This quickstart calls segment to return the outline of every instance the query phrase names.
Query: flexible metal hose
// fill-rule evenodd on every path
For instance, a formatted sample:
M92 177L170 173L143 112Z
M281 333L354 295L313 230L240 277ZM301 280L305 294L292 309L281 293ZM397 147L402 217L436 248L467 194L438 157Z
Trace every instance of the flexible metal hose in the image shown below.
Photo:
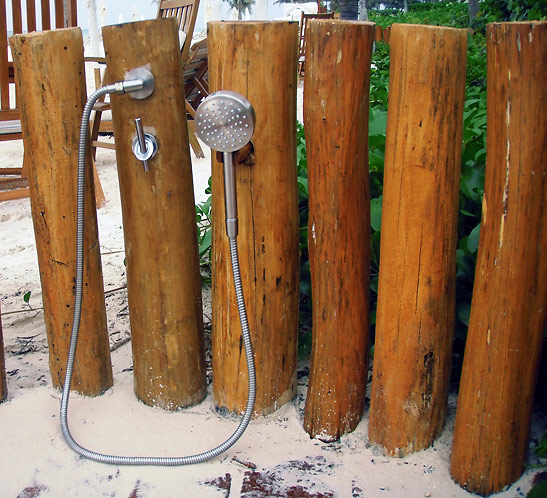
M256 377L253 353L241 281L236 237L229 238L233 277L247 362L248 374L248 396L246 408L243 417L235 431L225 442L210 450L198 454L181 457L121 456L104 454L89 450L83 447L72 437L68 424L68 405L78 338L82 306L84 255L84 203L85 181L85 164L89 118L90 114L95 103L100 97L109 93L123 93L118 84L101 87L90 96L84 108L81 124L79 143L77 201L77 225L76 286L73 323L60 409L61 431L68 445L77 453L87 458L98 462L119 465L142 465L175 466L199 463L215 458L230 448L239 439L246 429L252 417L256 395Z

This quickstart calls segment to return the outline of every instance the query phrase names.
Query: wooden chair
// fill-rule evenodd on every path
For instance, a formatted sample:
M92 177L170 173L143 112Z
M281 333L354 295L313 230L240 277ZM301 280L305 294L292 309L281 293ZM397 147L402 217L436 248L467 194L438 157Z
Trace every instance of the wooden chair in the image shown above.
M300 75L303 75L304 71L305 62L306 42L306 34L307 22L311 19L334 19L334 12L328 13L307 14L302 11L301 19L299 27L299 68L298 70Z
M196 68L199 63L199 58L203 51L195 50L191 49L192 38L199 6L199 0L161 0L158 8L157 19L164 18L173 17L177 18L179 25L179 30L184 33L185 39L181 49L181 56L183 63L186 67L193 63L192 68ZM110 109L109 102L102 102L98 103L95 107L95 115L91 123L91 146L93 159L95 156L97 147L115 149L115 143L100 141L98 138L100 132L111 131L105 128L105 121L101 122L102 118L102 113ZM204 157L203 152L195 135L193 124L189 124L188 129L189 141L197 157ZM197 81L196 85L203 83L204 73L199 75L189 71L188 76L189 80L195 76ZM108 78L108 70L105 68L105 75L102 80L102 84L109 83ZM95 58L89 58L88 61L102 62ZM193 107L187 102L187 106ZM185 83L187 82L185 73Z
M5 1L0 1L0 12L0 141L17 140L22 139L21 120L18 97L16 93L14 66L10 59L7 25L7 6ZM41 17L37 19L36 1L32 0L26 0L26 18L23 20L21 0L11 0L13 34L36 31L38 25L36 20L40 21L41 30L51 30L51 12L50 3L54 3L54 28L72 27L77 25L77 0L70 0L65 10L63 0L55 0L51 2L47 0L40 0L41 8ZM28 197L28 184L25 164L20 168L0 168L0 201Z
M189 55L184 71L185 104L187 112L187 117L189 132L189 141L197 157L204 157L201 147L195 135L194 125L195 113L196 109L204 98L209 95L208 75L208 61L207 38L197 42L191 47Z

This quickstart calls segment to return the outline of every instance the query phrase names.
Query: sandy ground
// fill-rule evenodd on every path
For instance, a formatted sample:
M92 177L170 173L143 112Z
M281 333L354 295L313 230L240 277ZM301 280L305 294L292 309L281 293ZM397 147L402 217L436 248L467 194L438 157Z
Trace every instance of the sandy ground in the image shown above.
M355 431L332 445L310 439L301 426L307 385L307 364L299 365L298 396L271 416L252 422L240 441L225 454L210 462L194 466L169 468L111 466L85 460L74 453L64 442L59 425L60 393L52 387L48 369L47 346L41 299L41 293L29 199L0 203L0 292L9 397L0 407L0 497L92 497L107 496L136 498L169 497L284 497L464 497L473 496L451 481L449 467L456 398L451 394L446 428L431 448L400 459L386 457L367 439L368 412ZM238 424L236 419L223 417L215 411L211 393L200 405L172 414L140 404L133 394L127 296L124 290L107 292L125 285L124 248L115 156L113 151L99 149L97 166L108 204L98 211L98 218L115 386L100 398L88 399L72 395L69 418L74 437L90 449L126 455L181 456L212 448L228 437ZM196 201L202 201L210 172L210 157L198 161L192 155ZM4 167L19 167L22 163L22 142L1 142L0 156ZM511 498L526 495L537 470L528 470L519 481L497 496ZM531 441L537 441L545 425L545 419L534 413ZM29 306L22 299L27 291L31 291ZM530 451L530 463L538 463ZM205 323L211 318L205 310Z

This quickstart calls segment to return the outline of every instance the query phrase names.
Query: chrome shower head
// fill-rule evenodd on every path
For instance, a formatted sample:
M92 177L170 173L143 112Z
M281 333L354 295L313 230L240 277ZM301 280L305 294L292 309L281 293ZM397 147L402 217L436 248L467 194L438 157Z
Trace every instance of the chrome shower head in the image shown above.
M253 107L246 98L235 92L224 90L213 93L203 100L196 110L195 119L195 127L196 135L209 147L223 153L224 163L224 173L226 224L228 238L236 238L238 231L236 188L236 180L233 162L233 152L240 149L250 142L254 131L255 123L255 115Z
M223 90L213 93L203 100L196 111L195 122L196 135L207 145L211 148L224 153L237 151L246 145L251 139L254 131L255 121L255 112L249 101L241 95L235 92Z

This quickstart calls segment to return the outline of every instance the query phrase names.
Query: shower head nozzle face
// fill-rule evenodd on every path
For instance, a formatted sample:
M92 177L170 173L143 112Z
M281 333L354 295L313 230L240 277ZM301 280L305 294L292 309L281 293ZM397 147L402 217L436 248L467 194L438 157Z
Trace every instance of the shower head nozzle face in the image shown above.
M245 146L251 139L254 131L255 121L255 115L253 107L247 99L238 93L230 91L219 91L210 95L198 106L195 116L195 124L196 134L208 147L221 152L234 152Z

